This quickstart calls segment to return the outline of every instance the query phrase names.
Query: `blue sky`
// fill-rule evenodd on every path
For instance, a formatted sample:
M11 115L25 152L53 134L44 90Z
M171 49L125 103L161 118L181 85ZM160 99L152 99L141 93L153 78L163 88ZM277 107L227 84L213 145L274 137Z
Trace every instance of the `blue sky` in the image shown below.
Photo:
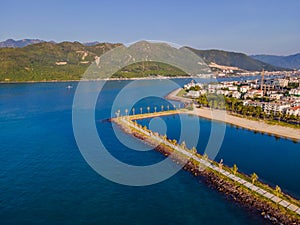
M142 39L147 40L163 40L202 49L219 49L243 52L249 54L254 54L258 53L284 55L300 52L300 0L198 0L174 1L162 0L144 1L140 0L116 1L112 0L108 1L59 1L55 0L49 1L35 1L31 0L23 1L10 0L1 2L0 15L0 41L9 38L19 39L28 38L37 38L45 40L64 41L64 40L73 41L77 40L82 42L98 40L98 41L127 43Z

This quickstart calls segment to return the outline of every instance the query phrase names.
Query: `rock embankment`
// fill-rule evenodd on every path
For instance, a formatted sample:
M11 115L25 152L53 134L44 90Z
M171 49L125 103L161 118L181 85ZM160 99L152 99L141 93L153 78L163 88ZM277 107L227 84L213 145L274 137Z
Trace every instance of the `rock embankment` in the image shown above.
M300 220L299 216L288 211L284 208L276 204L265 199L261 196L257 195L248 189L237 183L222 176L222 175L208 169L200 169L198 165L195 165L193 161L189 161L185 164L186 160L182 155L174 153L174 150L162 144L157 145L157 143L152 139L136 131L129 128L116 120L112 122L114 122L122 128L125 132L130 134L150 145L155 147L155 150L159 152L165 156L170 156L175 163L183 165L183 169L189 172L202 181L206 183L212 188L217 190L225 194L229 199L238 203L242 206L253 212L257 213L261 215L266 219L270 221L274 224L278 224L292 225L290 224L300 225Z

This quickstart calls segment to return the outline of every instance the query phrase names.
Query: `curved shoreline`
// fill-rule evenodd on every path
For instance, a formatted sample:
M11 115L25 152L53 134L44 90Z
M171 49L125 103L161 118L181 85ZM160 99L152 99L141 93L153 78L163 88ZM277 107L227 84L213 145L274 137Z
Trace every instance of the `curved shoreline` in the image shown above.
M280 137L292 140L293 141L300 142L300 129L291 128L278 125L270 125L262 121L256 121L243 118L231 115L225 111L221 110L211 110L208 108L196 108L186 113L194 115L204 118L215 121L224 122L224 123L243 128L256 132L260 132L260 133L272 135L276 137ZM185 103L191 102L192 100L177 96L178 92L182 89L176 89L167 95L165 98L171 100L179 101Z

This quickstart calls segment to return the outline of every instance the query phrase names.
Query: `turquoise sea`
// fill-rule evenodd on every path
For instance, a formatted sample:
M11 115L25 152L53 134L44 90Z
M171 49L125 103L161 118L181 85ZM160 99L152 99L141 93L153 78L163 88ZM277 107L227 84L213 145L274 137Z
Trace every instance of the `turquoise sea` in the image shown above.
M161 183L142 187L125 186L111 182L96 173L84 160L77 146L72 127L72 104L77 82L63 83L5 84L0 84L0 224L128 224L141 224L145 225L162 224L241 224L246 225L269 224L262 217L240 206L184 171L179 171L176 175ZM245 130L227 126L224 142L216 159L224 159L224 163L230 166L236 163L241 171L247 173L256 172L263 181L271 185L278 184L286 192L300 199L300 144ZM95 119L99 135L112 155L125 162L135 165L147 165L165 159L162 155L154 151L141 152L130 150L117 140L111 125L106 119L110 117L113 99L129 81L109 81L99 96L95 113ZM143 80L134 87L127 89L120 110L126 109L127 96L138 94L150 89L162 98L152 97L142 100L136 104L136 108L151 106L165 104L163 98L166 94L173 90L174 86L163 80ZM197 148L202 151L206 145L212 122L201 118L200 123L200 140ZM180 125L176 116L162 117L167 125L167 135L172 138L178 138ZM194 123L197 118L190 116L183 116L185 123ZM127 139L137 145L145 145L128 135ZM150 119L139 121L148 126ZM187 82L186 80L176 80L181 85ZM68 84L74 88L68 89Z

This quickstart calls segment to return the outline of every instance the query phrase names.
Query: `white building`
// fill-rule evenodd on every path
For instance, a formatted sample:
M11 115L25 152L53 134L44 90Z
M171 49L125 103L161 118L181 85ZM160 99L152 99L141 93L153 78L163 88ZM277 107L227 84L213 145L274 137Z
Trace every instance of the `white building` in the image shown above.
M241 93L237 91L233 91L235 92L232 92L232 97L235 98L240 99L241 95Z
M300 116L300 106L295 106L297 107L294 107L287 109L287 114L296 116Z
M291 107L291 105L289 104L285 104L270 102L266 103L263 104L263 109L266 113L270 113L271 111L274 112L284 113L288 110L287 109Z
M279 83L279 86L282 87L287 87L289 83L289 80L287 79L278 79Z
M237 91L238 89L238 87L236 86L229 86L228 89L230 91Z
M245 93L250 90L250 87L248 86L241 86L240 88L240 92Z
M199 98L200 96L200 92L198 91L190 91L186 94L188 97L195 98Z
M220 89L224 88L224 85L222 84L217 83L219 84L210 84L208 85L208 89Z
M249 90L244 96L245 99L248 98L260 97L259 98L263 97L263 91L259 90Z
M291 89L289 92L290 95L300 95L300 89L299 88L297 89Z
M273 93L271 94L270 95L270 99L272 99L279 100L283 98L283 94Z
M217 89L216 94L221 95L229 96L227 95L229 95L229 91L225 90L218 90Z
M263 108L263 103L261 102L253 101L249 100L245 100L244 102L243 100L243 105L246 106L250 106L259 107Z

